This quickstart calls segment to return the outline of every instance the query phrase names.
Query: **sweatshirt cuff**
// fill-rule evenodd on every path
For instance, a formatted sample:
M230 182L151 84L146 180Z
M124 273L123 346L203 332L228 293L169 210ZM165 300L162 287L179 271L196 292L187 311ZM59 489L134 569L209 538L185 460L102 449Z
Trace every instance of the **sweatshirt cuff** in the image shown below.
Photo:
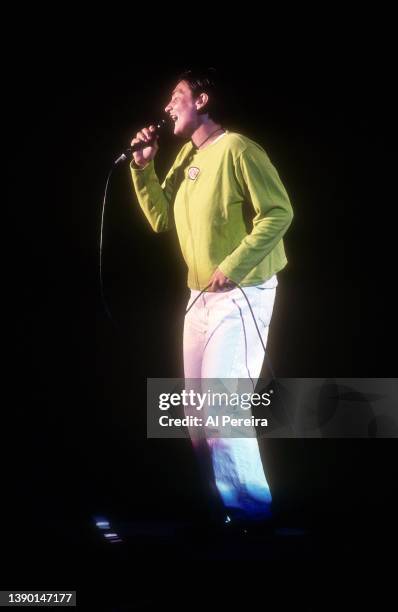
M225 260L220 264L218 265L218 269L226 276L234 282L239 284L241 280L245 277L247 273L239 274L235 266L228 265L227 261Z
M153 168L154 164L153 159L144 166L145 167L140 167L135 164L134 160L133 159L130 163L130 168L132 172L136 172L141 173L146 171L152 166Z

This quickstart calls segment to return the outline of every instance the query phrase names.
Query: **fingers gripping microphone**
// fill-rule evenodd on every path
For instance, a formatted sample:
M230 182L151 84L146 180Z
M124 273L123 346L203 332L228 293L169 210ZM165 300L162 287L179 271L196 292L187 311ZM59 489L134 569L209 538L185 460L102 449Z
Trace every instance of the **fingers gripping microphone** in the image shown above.
M126 149L115 161L114 164L115 165L126 160L131 160L133 152L152 145L151 141L149 142L139 142ZM153 132L154 138L158 132L167 124L166 120L162 119L155 125L156 130Z

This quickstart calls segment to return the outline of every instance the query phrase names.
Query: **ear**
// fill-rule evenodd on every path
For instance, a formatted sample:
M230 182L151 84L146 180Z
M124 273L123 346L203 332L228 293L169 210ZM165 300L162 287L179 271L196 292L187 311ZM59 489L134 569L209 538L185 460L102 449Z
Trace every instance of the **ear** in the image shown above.
M195 103L196 107L198 111L202 109L208 102L209 98L208 94L204 93L202 93L196 98Z

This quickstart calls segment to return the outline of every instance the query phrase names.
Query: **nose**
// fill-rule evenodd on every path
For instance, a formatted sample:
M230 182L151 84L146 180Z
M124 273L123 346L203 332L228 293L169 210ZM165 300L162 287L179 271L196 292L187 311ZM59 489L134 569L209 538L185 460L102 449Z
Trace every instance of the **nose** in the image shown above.
M171 102L169 102L165 108L166 109L164 109L166 113L169 113L171 111L172 107Z

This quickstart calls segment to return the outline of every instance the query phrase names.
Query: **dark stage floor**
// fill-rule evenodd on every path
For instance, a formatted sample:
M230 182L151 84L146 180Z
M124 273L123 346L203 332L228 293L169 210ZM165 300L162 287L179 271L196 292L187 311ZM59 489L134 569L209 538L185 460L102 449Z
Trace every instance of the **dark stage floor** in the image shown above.
M8 532L10 545L6 566L8 571L3 575L4 588L37 589L73 589L77 591L78 608L123 612L129 610L160 609L166 605L176 609L192 609L205 603L211 592L212 601L232 605L241 601L251 602L268 601L268 597L279 599L279 609L287 609L292 602L298 610L327 609L336 591L330 592L331 585L338 587L360 569L377 568L394 549L397 541L397 528L386 522L375 521L371 524L351 518L335 520L330 516L311 525L277 522L272 526L237 531L229 526L219 529L197 521L132 519L114 516L87 517L77 520L60 520L42 517L42 521L26 521ZM315 601L315 589L323 585L323 601L319 607L311 607ZM4 580L7 573L11 580Z

